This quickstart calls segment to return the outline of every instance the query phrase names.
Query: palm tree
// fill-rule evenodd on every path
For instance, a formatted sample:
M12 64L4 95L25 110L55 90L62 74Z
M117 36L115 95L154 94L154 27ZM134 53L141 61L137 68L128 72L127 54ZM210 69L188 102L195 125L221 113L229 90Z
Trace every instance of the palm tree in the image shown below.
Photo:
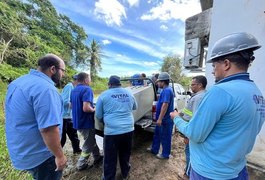
M101 63L101 55L102 57L101 47L99 43L98 43L94 38L90 44L90 47L88 49L89 55L90 69L91 79L94 79L97 75L98 71L102 70Z

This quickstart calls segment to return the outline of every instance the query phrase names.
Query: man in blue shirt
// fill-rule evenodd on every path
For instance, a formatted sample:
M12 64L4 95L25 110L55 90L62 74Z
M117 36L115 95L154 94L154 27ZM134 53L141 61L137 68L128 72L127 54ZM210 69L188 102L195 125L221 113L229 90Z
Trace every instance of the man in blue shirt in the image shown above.
M200 75L192 78L192 81L190 86L191 90L193 93L188 101L186 106L185 107L182 111L181 116L183 120L189 121L197 109L199 104L204 96L204 95L206 91L205 89L207 84L207 80L205 76ZM190 159L189 142L188 138L184 136L184 143L186 144L185 149L186 161L185 174L183 175L189 176L190 172Z
M73 125L75 129L76 129L80 132L84 139L84 143L82 147L82 152L80 157L77 163L77 169L80 170L87 168L88 164L87 160L92 152L94 159L94 164L96 164L100 162L103 158L100 154L99 149L96 143L95 135L94 122L94 115L95 109L93 103L93 92L89 85L91 81L90 76L86 73L82 72L78 74L77 79L78 83L76 87L72 90L70 100L72 105L73 121Z
M63 169L66 165L66 158L63 152L60 142L60 131L62 124L62 99L53 83L58 83L64 74L65 69L65 65L63 60L57 56L52 54L48 54L38 60L38 70L30 70L30 73L19 78L13 81L8 87L5 104L6 116L6 135L8 151L12 162L15 168L21 170L26 170L31 173L34 179L52 179L57 180L61 179Z
M217 83L206 93L197 110L189 122L184 121L178 117L178 111L170 114L180 132L189 138L190 142L190 156L191 166L190 179L195 180L199 179L204 180L213 179L220 180L225 179L242 180L249 179L246 167L246 155L250 153L254 145L256 137L260 130L265 119L265 101L262 94L253 81L249 77L247 71L250 64L255 58L253 52L261 47L255 37L247 33L235 33L226 36L216 42L213 47L211 57L208 62L213 63L213 73Z
M131 81L132 86L139 86L144 85L144 80L142 79L146 78L146 74L144 73L140 74L135 74L130 78L136 79Z
M173 123L170 118L170 112L172 112L174 107L174 95L171 87L169 87L169 83L170 77L168 73L166 72L162 72L158 77L157 82L158 80L158 87L162 89L162 91L158 100L156 107L156 123L157 123L154 134L152 146L153 147L146 149L153 154L155 154L157 158L162 159L167 159L170 157L171 149L171 141L172 137ZM159 154L160 144L162 144L162 154Z
M114 75L110 77L108 82L109 90L102 93L99 97L97 101L96 108L96 115L97 119L104 122L104 167L103 180L114 180L116 172L117 157L119 156L120 166L123 179L127 179L130 170L130 166L129 162L131 151L133 131L134 129L134 121L132 111L137 108L136 100L132 94L128 89L122 88L120 82L120 78Z
M71 92L77 84L77 75L74 75L73 78L73 82L69 82L63 89L61 94L63 101L63 128L61 142L62 147L64 147L66 140L66 133L71 141L71 142L73 150L73 153L81 153L82 150L80 149L79 144L80 142L78 138L77 131L77 130L73 128L72 115L72 111L71 107L70 98Z

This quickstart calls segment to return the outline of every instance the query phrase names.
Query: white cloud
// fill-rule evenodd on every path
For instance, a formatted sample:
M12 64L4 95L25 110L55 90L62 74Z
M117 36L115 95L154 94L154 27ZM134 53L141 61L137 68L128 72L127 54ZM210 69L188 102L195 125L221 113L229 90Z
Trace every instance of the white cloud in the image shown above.
M154 57L161 58L165 57L166 54L167 56L167 52L163 51L160 47L159 45L155 46L148 44L144 42L134 38L133 39L125 38L123 37L125 36L107 34L100 32L90 27L86 26L84 26L87 32L90 32L90 35L94 35L99 36L99 37L108 39L112 41L120 43L130 47L141 52L143 52L149 55Z
M94 11L95 15L97 18L105 21L107 25L114 25L121 26L122 24L122 18L127 18L124 6L117 0L99 0L99 1L95 3L95 9Z
M160 67L160 62L158 61L147 61L139 59L132 58L127 56L123 54L117 54L116 52L112 51L105 51L105 53L107 57L103 57L102 60L102 67L103 71L100 71L99 74L102 77L107 77L113 74L115 74L121 76L131 76L134 74L142 72L147 73L145 74L150 75L153 73L158 71ZM135 64L137 67L139 68L135 68Z
M165 25L161 25L160 28L161 29L164 31L167 31L168 29L169 28Z
M142 62L144 65L149 67L152 66L158 66L160 65L156 62Z
M106 39L104 40L102 40L103 45L107 45L112 43L110 40Z
M187 18L200 12L201 12L200 4L199 0L163 0L163 2L160 2L157 6L152 8L148 13L141 16L141 19L144 20L153 20L158 19L162 21L167 21L171 19L179 19L183 21L187 20L185 19Z
M139 0L127 0L130 6L131 7L140 5L139 4Z

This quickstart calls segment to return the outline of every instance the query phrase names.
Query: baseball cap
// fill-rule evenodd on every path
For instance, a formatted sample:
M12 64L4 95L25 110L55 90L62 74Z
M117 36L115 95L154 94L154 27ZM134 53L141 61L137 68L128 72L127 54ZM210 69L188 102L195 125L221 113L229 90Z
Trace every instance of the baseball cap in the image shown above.
M77 80L78 75L76 74L72 76L73 80Z
M120 81L120 77L119 77L115 75L111 75L113 76L110 76L108 84L115 85L121 85Z

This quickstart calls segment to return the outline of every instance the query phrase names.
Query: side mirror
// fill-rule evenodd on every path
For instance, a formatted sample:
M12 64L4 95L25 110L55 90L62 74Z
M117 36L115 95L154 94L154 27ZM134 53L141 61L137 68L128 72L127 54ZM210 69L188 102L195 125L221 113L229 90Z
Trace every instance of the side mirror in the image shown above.
M189 91L187 91L186 94L187 95L191 96L193 94Z

